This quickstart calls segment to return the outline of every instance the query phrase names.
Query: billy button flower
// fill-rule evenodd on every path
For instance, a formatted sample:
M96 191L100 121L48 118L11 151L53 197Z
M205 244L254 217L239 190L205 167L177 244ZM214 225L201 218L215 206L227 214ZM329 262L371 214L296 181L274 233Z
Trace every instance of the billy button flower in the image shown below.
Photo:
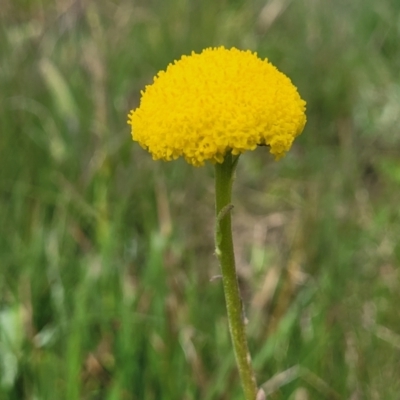
M266 60L261 60L254 52L220 48L208 48L200 54L193 53L169 65L166 71L159 72L152 83L143 90L139 108L130 112L128 123L132 126L132 138L152 154L154 159L172 160L182 156L192 165L201 166L207 160L221 164L227 151L231 151L232 155L237 155L247 150L254 150L258 145L265 144L270 146L270 151L277 159L284 155L290 148L295 137L301 133L306 122L305 111L305 103L300 97L296 88L287 77Z
M215 164L216 194L216 231L215 238L216 252L222 269L223 283L230 331L237 363L246 400L263 399L263 392L257 388L246 338L242 307L235 266L231 228L231 191L234 171L240 154L248 150L253 150L259 145L267 145L276 159L281 158L291 147L294 140L302 131L306 122L305 105L296 88L287 77L266 60L259 59L256 54L249 51L220 48L207 48L200 54L193 53L169 65L166 70L158 73L153 82L142 91L140 105L128 114L128 123L132 129L132 138L152 154L153 159L169 161L182 156L190 165L201 166L208 160Z

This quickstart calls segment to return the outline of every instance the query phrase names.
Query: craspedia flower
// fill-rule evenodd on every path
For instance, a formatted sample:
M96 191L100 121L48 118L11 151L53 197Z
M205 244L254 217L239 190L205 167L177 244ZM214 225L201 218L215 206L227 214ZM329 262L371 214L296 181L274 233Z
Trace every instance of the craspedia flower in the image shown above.
M294 140L302 131L306 122L305 105L296 88L287 77L266 60L259 59L256 53L220 47L206 49L200 54L193 53L169 65L166 70L158 73L152 84L147 86L141 94L140 106L129 113L128 122L132 129L132 138L152 154L154 159L172 160L182 156L192 165L201 166L206 160L221 163L229 150L235 155L254 149L259 145L266 145L270 147L270 151L277 159L283 156L290 148Z

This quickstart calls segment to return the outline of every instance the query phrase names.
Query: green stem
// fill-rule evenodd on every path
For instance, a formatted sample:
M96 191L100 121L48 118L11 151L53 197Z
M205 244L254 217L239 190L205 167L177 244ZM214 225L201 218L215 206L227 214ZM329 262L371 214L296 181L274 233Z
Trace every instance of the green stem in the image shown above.
M223 284L230 332L240 377L246 400L255 400L257 395L257 387L255 378L251 363L251 359L246 338L244 318L235 265L231 225L231 198L233 178L237 160L230 153L226 155L223 164L215 164L215 180L216 208L217 221L216 222L216 251L222 270Z

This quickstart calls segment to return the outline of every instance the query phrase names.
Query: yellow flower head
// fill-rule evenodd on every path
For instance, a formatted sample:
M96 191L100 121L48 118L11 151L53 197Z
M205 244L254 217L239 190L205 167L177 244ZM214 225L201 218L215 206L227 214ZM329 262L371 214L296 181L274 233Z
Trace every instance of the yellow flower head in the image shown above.
M206 49L200 54L193 53L169 65L166 71L159 72L151 85L146 86L141 98L140 106L129 113L128 122L131 126L133 139L150 152L154 159L171 160L183 156L187 162L196 166L202 166L205 160L221 163L229 150L234 156L248 150L253 150L259 145L268 145L272 154L278 159L289 150L295 137L301 133L306 122L305 103L299 95L296 88L287 77L266 60L261 60L255 53L220 47Z

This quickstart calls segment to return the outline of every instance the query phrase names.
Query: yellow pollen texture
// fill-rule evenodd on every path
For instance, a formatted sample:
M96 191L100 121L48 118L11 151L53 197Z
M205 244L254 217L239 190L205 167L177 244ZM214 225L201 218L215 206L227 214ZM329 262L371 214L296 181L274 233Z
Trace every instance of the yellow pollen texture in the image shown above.
M166 70L158 73L152 84L147 86L141 93L141 99L139 107L129 113L128 122L132 129L132 138L152 154L153 159L173 160L183 156L187 162L195 166L202 166L206 160L220 164L229 150L235 155L254 149L259 145L268 145L272 154L278 159L289 150L294 140L302 131L306 122L305 105L296 88L287 77L266 60L259 59L256 53L220 47L204 49L200 54L193 53L169 65Z

